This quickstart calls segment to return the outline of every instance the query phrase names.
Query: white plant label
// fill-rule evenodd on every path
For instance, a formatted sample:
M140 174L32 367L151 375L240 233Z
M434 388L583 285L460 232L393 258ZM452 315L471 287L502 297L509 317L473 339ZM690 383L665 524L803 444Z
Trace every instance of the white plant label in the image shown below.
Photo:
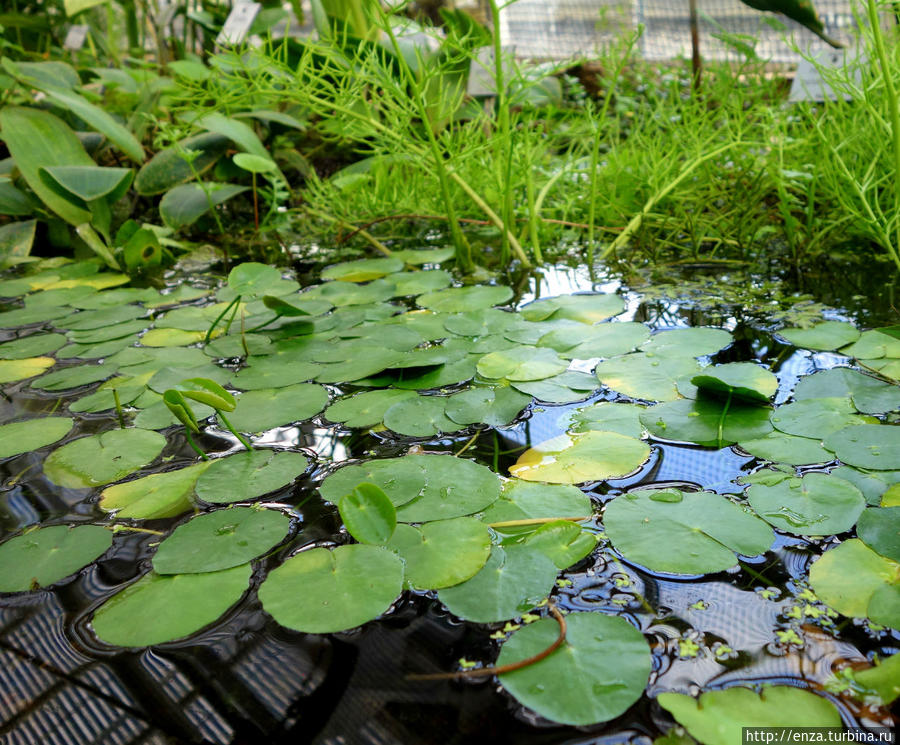
M792 83L788 101L792 102L803 101L816 101L835 100L839 97L849 101L853 97L847 93L841 94L834 90L828 80L829 72L833 71L842 75L841 71L846 65L853 82L857 84L861 81L861 67L866 61L865 55L852 50L828 49L813 55L811 59L801 58Z
M64 48L71 51L79 51L85 44L88 32L88 25L79 24L70 27L66 35L63 45Z
M242 43L246 37L253 22L261 9L261 4L254 2L238 3L233 7L226 20L221 31L216 40L216 45L236 45Z

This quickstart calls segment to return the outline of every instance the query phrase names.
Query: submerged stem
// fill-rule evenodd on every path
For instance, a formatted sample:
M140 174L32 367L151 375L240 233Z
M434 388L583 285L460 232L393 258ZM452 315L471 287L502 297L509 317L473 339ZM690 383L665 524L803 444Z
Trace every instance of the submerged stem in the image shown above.
M222 422L227 428L241 443L248 450L253 450L252 446L248 440L244 438L241 434L237 432L226 417L223 411L217 409L217 413Z

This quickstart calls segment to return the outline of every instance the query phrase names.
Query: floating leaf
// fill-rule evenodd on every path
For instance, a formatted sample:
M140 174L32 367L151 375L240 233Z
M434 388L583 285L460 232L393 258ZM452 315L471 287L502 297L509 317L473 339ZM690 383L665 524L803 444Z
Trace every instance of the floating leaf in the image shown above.
M565 643L546 658L518 670L500 675L500 682L518 701L547 719L567 725L587 725L610 720L622 714L641 697L649 679L651 664L650 652L642 633L622 618L594 613L570 613L566 618L567 629ZM558 638L559 628L553 619L545 618L517 630L503 646L497 661L499 666L515 663L534 656L547 649ZM565 681L565 685L554 685L551 681Z
M538 300L523 307L520 312L527 321L541 321L567 319L586 324L594 324L621 313L624 309L624 302L622 298L616 295L608 294L591 294L584 293Z
M34 334L0 344L0 359L11 360L20 360L25 358L45 355L55 351L65 344L66 338L63 334L45 333L47 334Z
M828 551L812 564L809 574L810 584L820 599L844 615L851 617L868 617L874 622L900 629L900 563L879 555L859 539L850 539Z
M828 321L814 325L810 328L787 328L781 329L776 333L795 346L808 349L826 351L834 350L856 341L860 336L860 332L856 327L849 323L837 321Z
M556 485L529 482L513 479L505 482L500 498L485 511L482 520L489 524L502 522L557 517L589 517L592 513L592 506L589 497L576 487L569 485ZM518 532L524 528L502 527L494 528L504 532Z
M389 258L365 259L335 264L323 270L320 275L322 280L338 280L350 282L365 282L380 278L392 273L402 271L405 263L399 259L388 257Z
M516 347L512 349L488 353L477 362L477 372L486 378L498 379L503 378L513 381L534 381L557 375L565 371L568 366L567 362L563 360L552 349L540 349L532 347Z
M578 525L570 521L558 520L542 525L527 538L525 545L530 551L536 551L545 555L560 569L566 569L591 553L597 543L597 536L590 532L585 531Z
M33 377L42 373L55 364L54 358L40 356L42 357L33 357L11 360L0 360L0 383L7 383L22 380Z
M687 399L663 403L646 410L640 414L641 421L652 435L661 439L691 442L703 446L720 448L742 441L759 439L773 430L769 420L770 408L733 401L727 404L724 400L699 394L697 399Z
M384 425L398 434L416 437L431 437L443 432L453 432L460 429L460 425L448 418L445 413L445 405L448 398L433 396L419 396L401 400L389 407L384 414Z
M832 368L802 378L794 391L794 397L796 401L813 398L850 397L858 411L869 414L882 414L900 407L900 387L886 383L878 379L849 368Z
M895 654L875 666L862 670L853 670L851 675L855 683L866 691L874 693L881 701L883 706L888 706L900 696L900 655Z
M824 441L824 446L835 454L843 463L861 468L876 470L891 470L900 464L900 426L873 424L866 424L844 428L829 435Z
M509 387L475 387L451 396L446 400L445 412L447 417L460 425L475 424L483 424L496 427L506 425L513 421L531 401L531 397L523 394Z
M637 439L613 432L590 432L561 435L527 450L510 469L510 474L526 481L543 481L553 483L573 484L624 477L642 465L650 455L650 449L647 444Z
M900 563L900 506L893 507L871 508L864 510L857 524L857 535L867 545L881 555L896 562Z
M487 525L473 518L460 517L452 519L429 522L419 527L401 524L397 526L387 546L404 560L406 581L416 589L440 589L458 584L474 576L485 564L491 551L491 540Z
M402 297L436 291L451 286L453 279L451 274L442 270L429 270L427 271L401 272L390 274L389 279L395 286L394 297Z
M641 352L601 362L597 365L595 373L599 381L611 389L634 398L650 401L671 401L681 397L676 386L677 380L697 374L701 369L699 364L693 358L681 357L666 358Z
M151 572L113 596L96 611L92 623L93 629L100 639L110 644L125 647L144 647L187 637L215 621L241 598L248 586L251 573L250 565L246 564L221 571L198 574L162 575Z
M425 491L426 471L417 459L408 457L368 461L364 464L345 466L331 474L325 479L319 488L321 496L327 501L337 504L342 497L352 493L359 484L371 483L377 486L386 494L393 505L398 507L420 496Z
M889 487L900 482L900 470L882 471L869 471L857 469L850 466L841 466L832 470L832 474L853 483L863 494L870 505L877 505L881 503L881 499Z
M565 414L560 420L560 426L573 433L592 431L610 431L636 438L640 438L644 429L639 418L640 414L646 408L637 404L617 403L606 401L601 401L590 405L579 407Z
M302 474L308 464L308 459L301 453L255 449L216 459L207 464L208 468L199 478L196 487L196 493L199 498L210 503L228 503L251 500L269 493L286 485Z
M234 296L240 296L245 299L261 297L281 281L281 272L273 266L256 262L244 262L234 267L230 272L227 279L228 287Z
M308 362L291 362L278 355L270 355L260 358L252 357L248 365L233 376L230 382L234 388L245 391L284 387L313 379L321 372L322 368L314 363Z
M211 464L205 462L179 469L153 474L120 484L108 487L101 492L100 508L110 512L115 511L117 518L154 519L179 516L193 507L191 498L198 479Z
M342 497L338 503L339 512L348 532L357 540L362 543L382 544L388 541L393 534L396 526L396 509L384 491L374 484L361 483L350 493Z
M757 514L778 529L798 535L828 535L842 533L853 527L865 507L865 498L853 484L831 474L809 473L801 478L789 478L775 485L752 485L747 492L749 503Z
M165 437L156 432L137 429L116 429L101 434L82 437L66 444L51 453L44 463L44 474L54 484L67 488L89 488L117 481L151 462L159 455L166 443Z
M420 295L416 300L418 306L436 311L449 313L462 312L486 309L505 303L512 298L513 292L511 288L504 286L473 285L468 287L462 287L445 289Z
M454 255L454 248L439 248L437 249L412 249L396 250L392 252L392 257L400 259L409 265L419 266L428 263L440 263L450 258Z
M776 431L759 438L741 441L738 445L747 452L759 458L773 462L795 465L803 465L823 463L833 460L833 454L826 450L821 445L820 440L786 434L782 432Z
M381 547L362 545L345 545L334 549L316 548L299 553L269 573L259 590L259 597L265 610L281 625L306 633L333 633L359 626L387 611L402 590L403 563L395 553Z
M229 420L238 431L249 432L257 432L309 419L322 410L328 401L328 394L322 386L311 384L299 384L275 389L264 389L252 391L242 394Z
M232 507L199 515L177 527L159 546L152 560L153 568L160 575L214 572L242 565L261 554L283 540L290 527L290 517L276 510L245 507Z
M557 375L537 381L516 381L511 383L512 387L541 401L552 403L569 403L585 399L599 388L593 375L575 371L567 371Z
M0 459L23 453L36 451L40 448L58 441L64 437L72 430L73 420L68 417L45 417L0 425Z
M485 310L472 310L444 316L443 327L452 333L458 335L478 338L502 333L515 326L522 321L517 313L509 312L498 309L487 309Z
M656 357L664 357L668 358L683 357L693 358L713 354L725 347L732 342L732 335L726 330L704 327L665 330L654 334L648 342L641 346L641 350L651 354Z
M382 423L386 411L394 404L418 396L414 391L387 389L360 393L353 396L341 399L329 406L325 411L325 417L331 421L343 423L347 426L353 428L365 429L375 427Z
M776 429L789 434L820 440L845 427L853 425L878 422L873 417L858 416L849 398L808 398L782 406L773 412L770 419Z
M755 363L745 362L736 362L704 368L702 373L691 378L691 383L703 390L735 397L746 400L767 403L777 390L778 384L777 378L769 371Z
M764 522L721 495L710 492L684 492L674 489L659 490L638 490L617 497L605 507L603 524L614 547L627 559L655 571L689 574L706 574L725 570L738 563L735 554L753 556L766 551L772 544L773 532ZM664 546L678 547L669 551L660 549Z
M405 457L424 470L426 483L421 495L399 507L397 514L398 521L410 523L440 520L473 514L486 508L498 499L501 489L500 478L487 467L465 459L448 455L418 455Z
M92 562L109 549L112 543L112 532L100 526L88 525L71 526L58 525L32 530L3 542L0 546L0 592L24 592L49 586L70 575Z
M562 356L568 359L587 359L599 357L611 357L632 351L649 338L649 329L643 324L631 322L609 323L588 326L581 324L561 327L542 336L537 343L537 347L549 347L554 349Z

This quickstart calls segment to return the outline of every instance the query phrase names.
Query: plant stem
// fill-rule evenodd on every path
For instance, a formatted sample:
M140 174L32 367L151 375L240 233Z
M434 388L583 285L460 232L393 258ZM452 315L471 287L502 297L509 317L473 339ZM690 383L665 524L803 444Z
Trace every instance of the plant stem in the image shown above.
M366 240L378 250L386 256L391 256L392 252L372 235L366 231L353 225L342 219L308 207L306 211L328 221L353 230L354 234L358 234Z
M252 174L252 186L254 210L254 219L255 231L259 233L259 210L258 205L257 182L257 176L254 171Z
M217 409L217 413L222 422L226 427L241 443L248 450L253 450L251 443L240 434L234 428L226 417L223 411Z
M189 430L185 427L185 436L188 443L200 457L203 461L208 460L208 456L198 447L192 438Z
M721 449L723 446L723 433L725 420L731 404L733 395L733 390L729 390L727 398L717 424L717 447Z
M554 516L556 517L539 518L515 520L490 523L488 527L495 528L518 527L524 527L532 525L539 525L557 521L582 522L592 519L592 516Z
M113 388L112 390L114 399L116 413L120 428L125 429L126 427L124 417L120 400L117 389Z
M240 303L242 295L239 295L232 300L212 323L207 331L204 340L204 344L209 343L212 334L222 319L232 307Z

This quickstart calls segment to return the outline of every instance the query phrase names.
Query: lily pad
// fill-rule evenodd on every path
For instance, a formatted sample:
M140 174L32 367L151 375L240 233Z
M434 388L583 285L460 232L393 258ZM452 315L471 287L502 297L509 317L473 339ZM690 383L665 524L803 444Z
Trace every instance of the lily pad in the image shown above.
M511 349L485 354L478 362L476 368L479 374L486 378L497 379L504 378L511 381L534 381L557 375L567 369L568 363L560 358L554 350L531 347L516 347Z
M693 376L702 369L694 358L680 357L661 357L645 353L635 353L601 362L597 365L595 373L600 382L613 390L631 397L649 401L672 401L681 397L676 386L677 380Z
M566 639L561 647L542 660L515 671L499 675L500 682L518 701L547 719L567 725L587 725L610 720L622 714L641 697L648 682L651 668L650 651L642 633L622 618L594 613L570 613L566 618ZM496 664L507 665L532 657L547 649L558 638L559 630L556 620L545 618L517 630L503 646ZM553 685L550 681L565 681L565 685Z
M283 540L290 528L290 518L280 511L247 507L231 507L199 515L179 526L160 544L152 561L153 569L160 575L214 572L245 564Z
M339 280L349 282L367 282L404 269L404 262L398 258L388 257L387 258L365 259L340 263L328 267L321 272L320 277L324 280Z
M624 309L624 301L620 296L609 294L589 294L585 293L562 296L538 300L523 307L520 311L521 315L528 321L541 321L567 319L586 324L594 324L621 313Z
M391 538L396 527L396 509L386 494L378 486L368 483L361 483L354 490L340 499L338 505L341 518L350 535L362 543L383 544Z
M417 396L413 398L407 398L399 401L388 408L384 415L384 426L400 434L415 437L431 437L443 432L453 432L460 429L460 425L448 418L445 413L445 406L448 399L444 397L432 396Z
M99 506L106 511L116 511L119 518L153 519L178 516L191 508L193 491L198 479L209 467L210 463L204 462L183 468L154 474L120 484L108 487L102 491Z
M325 389L319 385L302 383L296 385L273 389L262 389L248 392L241 395L234 410L227 418L237 430L244 432L258 432L308 419L320 412L328 402L328 395Z
M832 470L832 474L853 483L863 494L870 505L880 505L882 497L892 485L900 483L900 470L880 471L870 471L858 469L850 466L841 466Z
M828 551L811 565L809 576L810 584L820 599L844 615L850 617L869 617L873 622L900 629L900 563L880 555L858 539L851 539Z
M421 295L415 300L418 306L440 312L452 313L487 309L505 303L511 299L513 295L512 289L506 286L473 285L468 287L449 288Z
M900 655L895 654L872 667L862 670L856 670L851 673L855 684L864 689L866 693L874 693L880 700L883 706L888 706L900 696Z
M574 371L567 371L557 375L537 381L515 381L511 383L512 387L538 400L550 403L570 403L585 399L599 388L595 377L586 373Z
M31 452L62 439L72 430L73 420L67 417L44 417L6 424L0 426L0 459L23 453Z
M522 319L518 314L497 309L487 309L485 310L471 310L450 315L444 317L443 326L446 330L458 335L478 338L502 333L520 323Z
M594 533L584 530L578 525L570 521L559 520L543 524L527 538L524 545L531 551L535 551L546 555L560 569L566 569L582 559L593 551L597 543L597 537Z
M51 453L44 463L44 474L54 484L67 488L87 488L104 485L121 479L153 461L162 450L166 443L165 437L157 432L138 429L116 429L101 434L82 437L66 444Z
M778 382L774 374L757 364L748 362L736 362L704 368L702 373L691 378L691 383L703 390L756 402L767 403L777 390Z
M576 484L624 477L638 468L649 458L650 447L640 440L614 432L591 431L582 433L560 435L526 451L510 469L510 474L526 481L543 481L551 483Z
M55 351L66 343L66 337L61 334L46 333L42 334L34 334L0 344L0 359L7 360L19 360L31 357L46 355Z
M654 334L648 342L641 346L641 350L657 357L664 357L668 358L681 357L693 358L713 354L730 344L733 340L731 334L726 330L704 327L665 330Z
M850 400L845 398L804 399L780 407L772 413L771 422L776 429L789 434L821 440L830 434L848 426L878 422L874 418L858 415Z
M900 506L893 507L871 508L864 510L857 524L857 536L872 549L881 555L896 562L900 563Z
M100 639L110 644L125 647L144 647L187 637L215 621L241 598L249 584L251 569L249 563L221 571L198 574L162 575L151 572L109 599L96 611L92 623L95 632ZM171 611L177 607L177 614Z
M536 483L513 479L505 482L500 498L483 513L482 520L488 524L512 521L558 517L589 517L592 513L592 505L588 496L578 488L570 485ZM496 527L503 532L517 532L523 528Z
M85 385L109 378L114 373L116 368L108 363L96 365L80 364L56 370L43 376L32 382L31 387L44 390L55 391L60 391Z
M842 724L840 714L831 702L809 691L789 686L765 686L760 693L743 687L733 687L723 690L706 691L697 699L691 696L675 693L661 693L657 699L693 737L706 745L734 745L742 735L744 727L826 727L841 728Z
M386 545L405 561L405 580L416 589L439 589L456 585L474 576L485 564L491 552L491 540L488 528L485 524L471 517L460 517L452 519L429 522L419 527L402 524L397 525L390 540Z
M231 385L236 389L246 391L273 388L285 387L313 379L322 372L322 367L311 362L291 362L278 355L270 355L262 358L253 358L248 365L233 376L230 380Z
M475 387L451 396L446 400L445 413L448 418L460 425L481 424L497 427L506 425L513 421L526 406L531 403L531 397L521 393L509 387Z
M778 431L774 431L760 438L741 441L738 445L745 451L759 458L773 462L794 465L804 465L826 463L833 460L833 454L823 448L819 440L791 435Z
M900 358L900 338L887 333L882 330L875 329L863 332L855 343L841 350L841 353L851 356L860 360L873 360L887 358L895 359Z
M868 414L882 414L900 408L900 386L892 385L873 377L849 368L832 368L802 378L794 391L794 397L796 401L813 398L849 397L858 411Z
M426 271L400 272L390 274L389 279L395 286L394 297L402 297L440 290L450 286L453 280L452 275L444 270L435 269Z
M751 486L747 493L749 503L757 514L779 530L798 535L827 535L843 533L853 527L866 505L863 495L853 484L831 474L809 473L800 478L790 478L770 486L759 484Z
M663 403L646 410L640 416L641 421L652 435L661 439L690 442L703 446L720 448L742 441L758 439L768 434L773 429L769 419L770 411L768 407L747 404L733 400L727 406L725 400L700 393L697 399L687 399Z
M200 476L196 485L196 495L205 502L221 504L252 500L287 485L304 472L308 464L308 458L301 453L255 449L216 459L208 463L208 468Z
M406 457L425 471L425 487L420 496L400 506L397 513L397 521L411 523L441 520L473 514L486 508L498 499L501 489L500 478L487 467L466 459L447 455L415 455Z
M607 323L589 326L582 324L556 329L541 337L537 343L537 347L548 347L554 349L562 356L568 359L587 359L620 355L632 351L648 339L650 334L649 329L643 324L631 322Z
M382 423L386 411L395 404L417 396L413 391L387 389L360 393L353 396L341 399L330 405L325 411L325 417L330 421L342 423L351 428L366 429L375 427Z
M560 425L570 432L605 431L615 432L635 438L640 438L644 429L639 418L645 407L633 404L602 401L586 406L579 407L569 412L560 419Z
M387 611L402 591L403 563L397 555L382 547L356 544L338 547L334 549L316 548L297 554L269 573L259 590L259 597L265 610L281 625L306 633L334 633L359 626Z
M30 378L45 372L49 368L53 366L56 362L53 358L41 356L9 360L0 360L0 383L9 383Z
M0 592L23 592L49 586L70 575L92 562L109 549L112 543L112 532L100 526L88 525L71 526L58 525L32 530L3 542L0 546Z
M415 457L403 457L369 461L362 464L345 466L329 475L321 484L319 491L324 500L337 504L345 496L352 493L360 483L373 483L384 491L394 506L398 507L418 497L424 492L426 483L426 470Z
M813 350L827 351L834 350L856 341L860 336L859 330L850 323L837 321L828 321L814 325L810 328L783 328L776 333L795 346Z
M900 426L895 426L876 424L865 424L845 428L829 435L824 441L824 446L835 454L845 464L862 468L876 470L893 470L900 462Z

